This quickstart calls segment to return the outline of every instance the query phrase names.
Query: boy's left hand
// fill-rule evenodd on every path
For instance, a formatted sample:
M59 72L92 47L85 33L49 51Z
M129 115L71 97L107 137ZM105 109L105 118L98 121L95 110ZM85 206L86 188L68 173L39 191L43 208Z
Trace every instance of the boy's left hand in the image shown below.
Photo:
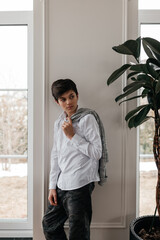
M68 122L65 121L62 126L62 129L67 137L70 139L72 139L72 138L74 135L75 134L74 129L72 123L72 121L70 117L67 118Z

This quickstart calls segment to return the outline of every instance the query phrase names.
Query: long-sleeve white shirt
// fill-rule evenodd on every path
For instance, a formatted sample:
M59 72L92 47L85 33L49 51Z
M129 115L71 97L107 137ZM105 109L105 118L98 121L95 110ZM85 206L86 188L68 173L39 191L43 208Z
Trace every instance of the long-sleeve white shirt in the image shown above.
M51 167L50 176L49 189L56 189L56 186L63 190L71 190L79 188L91 182L99 181L99 176L98 172L99 164L99 160L102 154L102 147L100 135L99 131L99 127L94 116L89 114L84 117L78 122L74 122L73 125L75 134L70 141L69 137L68 139L62 129L62 125L66 118L65 112L64 114L63 112L57 120L54 125L54 140L53 147L51 153Z

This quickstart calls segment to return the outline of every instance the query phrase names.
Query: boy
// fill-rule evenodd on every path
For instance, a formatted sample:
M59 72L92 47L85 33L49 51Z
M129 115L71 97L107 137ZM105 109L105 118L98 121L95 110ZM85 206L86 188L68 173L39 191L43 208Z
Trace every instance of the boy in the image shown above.
M91 198L91 194L94 188L94 182L99 181L104 182L106 177L105 172L105 163L107 160L107 154L105 146L104 130L101 122L97 114L93 111L89 109L78 109L78 92L75 83L69 79L62 79L55 81L52 85L52 94L58 105L62 108L63 112L54 124L54 142L51 154L51 166L49 188L49 195L48 199L50 204L43 219L43 227L46 240L68 240L64 231L64 224L67 219L69 219L69 240L90 240L90 226L92 214ZM105 160L100 165L99 161L103 157Z

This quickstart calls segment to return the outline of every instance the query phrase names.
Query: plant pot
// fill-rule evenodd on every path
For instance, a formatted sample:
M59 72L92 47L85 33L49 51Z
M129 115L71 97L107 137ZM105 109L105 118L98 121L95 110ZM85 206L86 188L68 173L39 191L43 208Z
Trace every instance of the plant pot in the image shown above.
M145 216L137 218L135 220L134 219L130 225L130 240L142 240L142 238L138 236L138 234L141 230L142 229L149 230L153 219L153 216ZM154 225L153 225L154 227L159 226L160 226L160 220L158 216L155 217Z

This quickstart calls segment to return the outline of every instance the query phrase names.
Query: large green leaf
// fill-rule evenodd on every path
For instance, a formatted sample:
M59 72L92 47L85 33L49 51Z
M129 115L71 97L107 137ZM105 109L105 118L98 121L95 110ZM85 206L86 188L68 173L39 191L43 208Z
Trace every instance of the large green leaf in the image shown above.
M154 117L151 116L146 116L141 122L139 125L140 125L150 119Z
M130 68L130 70L135 71L139 73L144 73L149 74L149 72L147 68L146 64L135 64L137 65L132 65Z
M153 58L149 58L148 61L149 62L158 67L160 67L160 61L158 61L158 60Z
M157 79L159 75L154 69L152 64L151 66L150 60L149 58L146 62L146 65L150 75L154 78Z
M149 105L150 104L144 104L146 105L142 105L137 107L133 110L128 113L125 118L126 122L127 121L138 112L142 109Z
M136 56L138 56L136 58L139 63L139 59L141 51L141 37L140 37L136 39L137 45L137 52Z
M154 52L154 54L158 61L160 61L160 54Z
M151 77L144 73L140 74L137 76L137 81L143 81L147 83L150 83L151 81Z
M149 47L145 44L144 45L144 41L142 41L143 46L144 50L149 58L154 58L154 56L152 52Z
M142 92L142 98L146 97L148 94L149 91L150 93L150 89L144 89Z
M123 66L113 72L110 76L107 81L108 86L109 85L121 76L131 65L129 64L124 64Z
M135 92L142 87L138 84L135 84L137 85L133 87L123 94L122 94L117 97L116 98L115 100L116 102L131 94L134 92Z
M160 75L158 81L159 82L157 82L155 90L155 91L157 95L160 91Z
M130 129L134 127L134 120L136 116L134 116L130 118L128 122L128 126Z
M133 77L131 77L131 79L132 81L137 82L137 78Z
M123 54L130 55L134 56L137 61L139 61L140 51L140 38L136 39L138 40L129 40L118 46L114 46L112 49L117 52Z
M145 88L149 88L150 90L153 86L153 81L152 77L149 76L145 74L140 74L138 75L136 80L138 80L136 82L144 84L143 87Z
M130 118L129 123L128 121L128 126L131 130L131 128L139 126L140 125L151 118L151 117L148 116L144 117L144 118L139 124L139 125L136 124L135 122L136 116L132 116L134 117Z
M148 45L150 49L155 53L159 55L160 55L160 42L155 39L147 37L146 38L142 38L142 40L143 44L147 46L148 48Z
M143 82L139 82L135 81L137 82L133 82L129 84L125 87L124 87L123 91L125 92L132 88L136 86L139 86L140 89L144 84Z
M120 105L124 102L125 102L135 99L142 97L142 95L138 95L130 98L128 98L120 102L119 105Z
M140 72L130 72L127 77L127 79L131 78L131 77L136 75Z
M151 105L149 104L147 105L140 106L133 110L127 114L125 119L127 120L125 121L129 120L128 123L129 128L137 127L138 126L143 123L143 122L148 120L148 119L152 117L147 116L147 115L151 108Z
M151 107L150 103L149 105L142 109L136 116L134 120L134 123L135 127L139 126L144 120L146 117L151 108Z

